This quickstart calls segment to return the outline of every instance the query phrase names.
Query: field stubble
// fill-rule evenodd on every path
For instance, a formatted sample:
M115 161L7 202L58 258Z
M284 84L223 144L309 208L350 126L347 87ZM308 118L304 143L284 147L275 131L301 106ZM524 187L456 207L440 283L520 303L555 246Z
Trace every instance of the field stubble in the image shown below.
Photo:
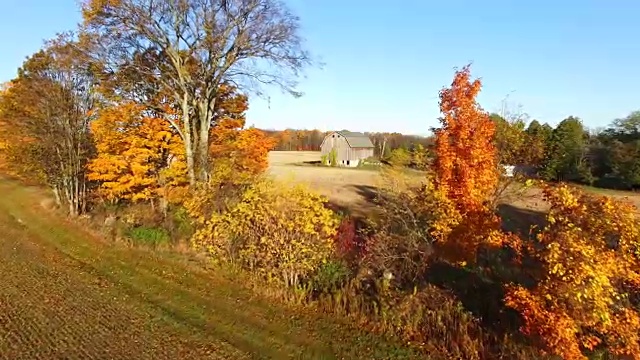
M398 354L397 358L409 358L403 346L397 346L340 321L317 313L273 303L247 288L236 274L204 269L201 262L181 254L126 247L106 242L74 223L44 209L39 204L45 194L38 189L25 187L13 181L0 178L0 262L0 359L14 360L67 359L256 359L279 358L331 359L336 358L389 358L389 354Z

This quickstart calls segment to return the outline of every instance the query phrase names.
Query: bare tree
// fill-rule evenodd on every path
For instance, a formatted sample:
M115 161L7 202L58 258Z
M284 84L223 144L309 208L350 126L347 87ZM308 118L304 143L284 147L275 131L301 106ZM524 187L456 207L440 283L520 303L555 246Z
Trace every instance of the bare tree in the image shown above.
M275 85L295 96L301 95L296 90L296 79L303 68L311 63L309 55L302 47L302 40L299 34L299 21L280 0L122 0L116 1L87 0L83 3L84 33L96 66L104 74L103 83L118 97L132 97L154 109L162 108L158 104L169 103L179 113L164 112L166 118L184 140L190 184L207 180L209 169L209 129L213 126L218 90L223 83L231 83L243 91L252 91L260 94L261 85Z
M68 210L71 215L77 215L86 209L87 182L85 175L85 166L93 148L90 136L89 125L94 104L93 78L70 35L61 35L44 49L27 59L19 70L19 74L0 101L3 117L11 131L10 136L9 153L20 172L26 176L37 177L51 187L59 206L63 203L68 206Z

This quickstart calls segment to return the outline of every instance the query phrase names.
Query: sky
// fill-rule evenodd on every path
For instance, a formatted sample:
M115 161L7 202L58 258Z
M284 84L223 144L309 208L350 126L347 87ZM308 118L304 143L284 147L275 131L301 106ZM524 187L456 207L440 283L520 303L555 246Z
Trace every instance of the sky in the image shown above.
M246 123L262 128L345 129L356 131L394 131L411 134L428 134L430 128L438 125L438 91L451 83L455 69L472 62L472 76L482 78L483 88L477 102L488 111L499 111L504 103L512 110L519 108L533 119L553 125L571 115L580 117L586 126L595 128L607 126L613 119L624 117L632 111L640 109L640 74L640 2L634 0L528 1L486 0L435 1L421 0L388 1L376 0L288 0L289 6L300 18L302 36L306 39L305 47L325 65L309 68L298 86L305 96L295 99L276 88L266 88L268 98L251 97ZM0 25L0 82L10 80L26 57L39 49L45 39L53 37L57 32L73 29L80 19L76 0L1 0Z

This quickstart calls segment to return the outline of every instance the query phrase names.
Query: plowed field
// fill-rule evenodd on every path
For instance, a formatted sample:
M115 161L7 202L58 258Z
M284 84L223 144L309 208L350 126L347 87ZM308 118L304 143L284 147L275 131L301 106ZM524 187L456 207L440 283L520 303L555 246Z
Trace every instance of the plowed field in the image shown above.
M251 359L255 358L364 359L407 358L405 350L359 330L344 322L308 311L296 310L267 301L246 288L230 275L205 270L182 255L127 248L101 240L86 232L79 226L39 208L40 191L0 178L0 359L70 359Z

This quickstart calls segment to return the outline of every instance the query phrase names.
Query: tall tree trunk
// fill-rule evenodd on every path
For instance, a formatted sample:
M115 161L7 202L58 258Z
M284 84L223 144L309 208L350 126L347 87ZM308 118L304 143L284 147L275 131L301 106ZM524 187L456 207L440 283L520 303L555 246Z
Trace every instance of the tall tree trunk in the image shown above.
M213 111L215 104L215 94L208 94L208 96L212 96L213 100L206 100L198 103L198 109L199 123L197 150L197 181L202 182L207 182L209 179L210 170L209 155L209 136L213 115Z
M198 146L197 153L198 151L198 174L197 181L204 182L208 181L209 175L209 126L205 126L204 124L201 124Z
M385 149L387 140L386 138L383 138L383 142L381 150L380 159L384 158L385 153Z
M196 177L194 155L194 150L192 134L191 130L192 126L189 109L188 98L184 95L181 106L182 114L182 126L183 140L185 148L185 153L187 170L189 182L191 186L196 185Z
M194 152L193 145L191 135L187 130L185 133L184 146L185 144L185 151L187 170L189 182L192 187L196 184L196 176L195 169Z
M59 185L56 185L52 187L52 189L54 196L55 202L57 207L60 207L61 205L60 190L58 186Z

